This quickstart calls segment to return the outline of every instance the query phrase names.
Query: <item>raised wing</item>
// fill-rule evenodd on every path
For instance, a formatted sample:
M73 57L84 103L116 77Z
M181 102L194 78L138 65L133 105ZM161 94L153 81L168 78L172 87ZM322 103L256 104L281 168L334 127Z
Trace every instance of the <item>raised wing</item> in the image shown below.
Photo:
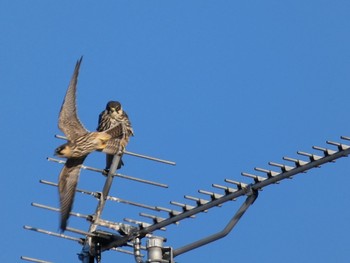
M65 134L68 140L72 141L88 132L81 123L77 116L76 101L76 96L77 82L79 71L80 65L82 61L82 57L77 61L74 72L67 90L60 112L58 125L60 130Z
M61 215L60 224L61 231L65 231L70 213L72 209L76 189L80 173L81 167L86 157L79 158L69 158L66 162L60 173L59 178L59 185L58 183L60 202L60 211Z

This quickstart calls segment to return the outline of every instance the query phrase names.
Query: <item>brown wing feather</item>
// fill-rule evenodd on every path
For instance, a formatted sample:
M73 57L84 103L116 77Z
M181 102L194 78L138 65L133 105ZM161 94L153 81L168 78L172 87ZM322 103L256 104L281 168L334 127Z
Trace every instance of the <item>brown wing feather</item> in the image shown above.
M66 93L60 112L58 125L60 130L67 136L68 140L73 140L87 133L88 132L81 123L77 116L76 101L76 96L77 82L79 71L80 65L82 61L82 57L77 61L76 66Z
M118 139L114 140L116 139L112 139L108 141L105 148L101 151L109 155L113 155L112 156L118 153L119 148L120 144L120 140Z
M113 138L122 138L126 131L125 126L126 125L120 124L115 126L114 126L108 129L103 132L108 134Z
M64 231L66 228L68 219L73 206L74 198L81 167L86 157L86 156L80 158L71 158L67 160L59 175L59 185L60 209L61 214L60 225L61 230Z

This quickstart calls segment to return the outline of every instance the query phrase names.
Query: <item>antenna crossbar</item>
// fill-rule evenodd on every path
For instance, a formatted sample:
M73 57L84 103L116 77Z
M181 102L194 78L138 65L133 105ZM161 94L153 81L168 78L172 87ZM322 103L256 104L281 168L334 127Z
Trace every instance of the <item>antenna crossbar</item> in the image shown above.
M108 194L107 199L114 202L121 203L125 204L139 207L151 210L158 211L157 207L137 202L124 199L116 197L110 196ZM101 197L101 193L99 192L94 192L86 190L80 189L76 189L76 192L84 194L90 195L98 199ZM56 187L59 185L56 183L44 180L40 180L40 184L41 183L52 186Z
M44 263L51 263L53 262L37 259L33 258L24 256L21 256L21 260L29 261L29 262Z
M156 182L138 178L127 175L119 174L121 173L115 173L115 172L110 175L124 179L135 181L147 184L164 188L168 188L168 185ZM105 171L102 169L95 168L93 167L82 165L81 168L87 170L94 171L92 172L97 172L103 174ZM61 164L65 164L65 161L59 159L48 157L47 160L53 162L55 162Z
M40 233L46 234L49 235L66 239L73 241L75 241L81 244L83 239L79 238L77 238L70 236L46 230L25 225L24 228L24 229L34 231Z

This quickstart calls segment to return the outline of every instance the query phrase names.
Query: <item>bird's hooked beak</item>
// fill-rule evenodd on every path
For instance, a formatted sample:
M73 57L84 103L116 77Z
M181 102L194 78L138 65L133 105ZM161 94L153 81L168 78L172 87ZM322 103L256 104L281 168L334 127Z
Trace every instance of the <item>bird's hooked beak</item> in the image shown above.
M122 114L123 110L121 105L120 107L116 108L116 112L119 114Z

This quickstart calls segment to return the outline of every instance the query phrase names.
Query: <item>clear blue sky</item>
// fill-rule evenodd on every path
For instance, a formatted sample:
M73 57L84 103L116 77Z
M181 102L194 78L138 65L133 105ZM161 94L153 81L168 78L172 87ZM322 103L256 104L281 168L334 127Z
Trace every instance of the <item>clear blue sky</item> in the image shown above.
M211 183L223 184L225 178L250 182L240 172L253 172L255 167L269 168L268 161L280 162L283 156L297 157L296 150L312 151L312 145L325 146L325 140L339 141L341 135L350 136L349 112L350 66L350 2L324 0L260 1L12 1L0 2L0 82L1 96L0 113L2 141L2 215L1 262L18 262L21 254L56 262L78 262L76 254L82 249L78 243L23 230L22 225L29 225L53 231L58 231L58 213L30 207L31 201L58 207L57 189L39 184L39 178L56 182L61 166L45 161L62 141L56 139L58 113L76 60L84 54L78 85L78 114L89 131L96 128L98 116L108 100L121 100L133 124L135 135L128 146L128 150L177 161L177 165L172 167L126 156L122 173L169 184L167 190L116 178L111 192L114 196L153 205L168 206L170 200L182 202L184 194L200 196L198 189L211 190ZM219 241L175 258L179 262L271 262L349 262L350 214L349 210L350 160L345 158L265 189L229 236ZM178 226L169 226L165 233L157 233L168 238L166 245L176 248L219 230L224 226L239 204L229 203L197 218L185 220ZM119 221L126 217L140 219L137 213L149 211L109 202L102 218ZM82 171L79 188L100 191L105 178L96 173ZM96 201L91 197L78 195L73 210L88 214L94 212ZM103 262L135 262L131 256L107 251L103 256ZM104 155L95 152L86 161L86 165L104 167ZM87 230L85 220L72 218L69 225Z

